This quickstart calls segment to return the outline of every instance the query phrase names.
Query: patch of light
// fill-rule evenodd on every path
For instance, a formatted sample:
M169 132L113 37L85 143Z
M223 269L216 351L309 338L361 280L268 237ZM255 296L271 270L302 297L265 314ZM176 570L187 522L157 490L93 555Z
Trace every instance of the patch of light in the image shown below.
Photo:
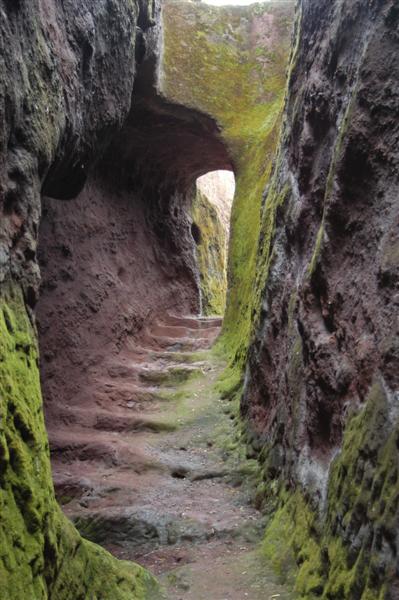
M204 194L217 210L219 214L219 216L227 231L229 230L230 215L235 189L235 178L232 171L220 170L210 172L198 178L196 183L199 190Z

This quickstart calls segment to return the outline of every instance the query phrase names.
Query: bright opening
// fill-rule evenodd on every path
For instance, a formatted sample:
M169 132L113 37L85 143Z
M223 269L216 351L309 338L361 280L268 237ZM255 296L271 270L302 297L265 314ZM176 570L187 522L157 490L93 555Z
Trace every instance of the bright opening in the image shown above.
M231 211L235 188L235 181L234 174L230 171L220 170L207 173L196 180L197 191L193 206L191 233L196 244L196 251L199 279L201 313L205 316L222 316L225 309L227 282L227 261Z

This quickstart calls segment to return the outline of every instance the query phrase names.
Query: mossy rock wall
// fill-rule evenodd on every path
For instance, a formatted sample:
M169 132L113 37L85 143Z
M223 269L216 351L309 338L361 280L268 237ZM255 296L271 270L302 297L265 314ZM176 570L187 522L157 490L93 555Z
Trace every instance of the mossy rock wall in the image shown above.
M156 586L151 576L143 569L131 563L117 561L108 552L81 538L75 529L62 513L55 500L51 474L48 444L43 417L38 366L38 353L35 331L28 316L20 287L14 284L5 284L0 300L0 510L0 597L8 600L33 599L73 600L100 599L130 600L148 598Z
M226 231L217 211L205 194L197 189L192 208L192 217L193 221L192 230L196 246L196 252L200 279L201 299L201 310L203 315L208 316L216 315L220 316L224 314L226 299L227 279L226 275L227 263L227 246Z
M398 486L399 453L397 440L399 407L397 304L398 264L394 257L398 241L397 171L398 167L396 113L399 97L397 53L398 12L390 2L365 4L350 0L313 2L305 0L299 3L295 42L291 56L287 97L278 151L263 203L257 264L256 292L261 298L261 312L249 349L241 411L249 444L260 455L263 475L256 500L271 514L264 550L284 577L289 575L301 599L318 598L340 600L392 600L398 595L397 572L399 507Z
M341 451L331 465L325 508L321 513L318 499L309 495L308 490L299 488L294 492L274 482L275 497L273 502L270 491L265 496L273 505L272 517L266 531L263 547L264 554L272 563L282 581L288 581L294 588L300 599L308 600L312 598L339 599L385 600L395 598L396 572L396 538L399 496L398 485L398 423L393 428L390 422L389 403L381 386L377 381L371 389L364 408L349 418L343 440ZM265 479L269 480L271 448L265 455Z
M39 375L39 356L33 310L37 301L40 278L36 252L41 209L41 192L63 199L74 197L83 186L88 170L125 119L130 107L135 71L135 35L139 8L133 0L69 2L5 1L0 2L0 321L0 597L5 600L34 600L141 599L151 595L152 578L142 569L130 563L119 562L102 549L82 539L62 513L55 500L51 474L48 441L44 423Z
M226 310L220 347L231 359L231 367L225 375L225 386L230 387L241 375L251 333L253 313L259 307L259 298L254 296L255 269L260 228L262 193L270 175L273 154L276 148L286 82L286 71L290 47L294 12L294 2L271 2L244 7L233 6L215 7L200 3L167 0L163 8L163 53L159 79L160 92L169 100L207 113L216 120L220 128L220 134L231 156L236 178L236 191L232 209L228 269L228 289Z

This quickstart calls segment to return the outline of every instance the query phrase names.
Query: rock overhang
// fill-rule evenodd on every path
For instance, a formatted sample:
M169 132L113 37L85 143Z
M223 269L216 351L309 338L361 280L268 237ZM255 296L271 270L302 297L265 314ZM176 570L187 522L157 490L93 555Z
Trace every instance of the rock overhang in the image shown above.
M146 53L138 69L135 87L136 92L129 116L120 132L115 138L105 160L109 165L117 160L119 168L127 182L139 174L139 180L148 179L158 186L176 185L179 189L188 189L198 177L207 172L220 169L237 171L247 159L248 150L266 136L280 111L285 85L285 70L290 41L294 2L273 2L245 7L215 7L183 0L169 0L161 5L161 33L154 43L146 43Z

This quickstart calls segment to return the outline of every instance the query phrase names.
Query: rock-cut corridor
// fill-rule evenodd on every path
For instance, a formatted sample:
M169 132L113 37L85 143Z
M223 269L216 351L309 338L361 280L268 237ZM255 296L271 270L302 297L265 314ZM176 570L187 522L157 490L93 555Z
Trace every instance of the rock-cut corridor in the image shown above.
M399 12L396 0L271 0L254 4L215 6L192 0L0 0L0 600L399 600L399 212ZM229 182L229 197L221 197L222 178Z

